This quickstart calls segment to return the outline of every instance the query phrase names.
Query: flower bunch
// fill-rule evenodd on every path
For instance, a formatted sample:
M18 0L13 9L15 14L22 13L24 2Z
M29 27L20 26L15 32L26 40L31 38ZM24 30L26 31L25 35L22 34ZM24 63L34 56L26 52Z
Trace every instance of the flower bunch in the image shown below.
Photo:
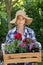
M24 38L26 39L22 40L22 35L19 33L18 33L14 35L14 41L10 44L7 45L6 43L5 48L5 52L8 53L23 53L31 51L32 48L34 44L34 41L33 40L29 38Z

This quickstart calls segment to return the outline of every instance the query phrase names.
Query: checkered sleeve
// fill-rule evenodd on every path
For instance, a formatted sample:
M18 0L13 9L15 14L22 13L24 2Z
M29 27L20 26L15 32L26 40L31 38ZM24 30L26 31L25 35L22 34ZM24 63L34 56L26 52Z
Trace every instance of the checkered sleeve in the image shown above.
M11 31L9 31L6 37L6 39L5 43L11 43L12 40L11 37L12 34Z
M30 28L26 27L27 31L26 29L27 35L27 37L33 39L35 43L37 41L36 38L34 30Z
M14 36L16 33L16 27L12 28L14 29L9 30L8 34L7 34L5 43L9 43L13 42L14 38Z
M36 40L35 33L36 32L32 31L32 39L34 40L35 44L35 46L39 48L39 51L41 51L42 45L41 47L41 43Z
M38 41L36 39L35 33L32 29L31 35L32 33L32 38L34 41L34 42Z

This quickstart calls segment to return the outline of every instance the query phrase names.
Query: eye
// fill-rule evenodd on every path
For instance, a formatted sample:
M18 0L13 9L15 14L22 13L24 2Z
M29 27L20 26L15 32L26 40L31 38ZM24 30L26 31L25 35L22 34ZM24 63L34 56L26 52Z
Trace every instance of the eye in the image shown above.
M21 18L17 17L17 20Z
M24 17L23 20L25 19Z

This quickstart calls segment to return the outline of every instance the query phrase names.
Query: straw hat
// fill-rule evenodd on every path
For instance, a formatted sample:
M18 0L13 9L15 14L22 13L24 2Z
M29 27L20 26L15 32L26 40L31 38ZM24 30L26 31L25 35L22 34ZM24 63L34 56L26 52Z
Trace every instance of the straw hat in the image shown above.
M32 21L32 18L31 18L27 16L25 11L21 10L20 10L16 12L16 14L15 18L11 21L9 22L13 24L14 22L16 25L17 20L16 22L17 18L18 15L19 17L19 15L23 16L26 20L25 24L28 25L30 25Z

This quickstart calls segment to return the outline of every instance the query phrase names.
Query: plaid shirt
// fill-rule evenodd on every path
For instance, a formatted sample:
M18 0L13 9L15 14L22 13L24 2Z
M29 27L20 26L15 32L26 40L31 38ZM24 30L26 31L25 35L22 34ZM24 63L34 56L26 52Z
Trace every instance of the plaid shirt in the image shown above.
M25 27L24 34L22 37L22 39L26 38L30 38L34 40L35 43L36 41L35 34L33 30L31 28ZM17 32L16 27L15 27L9 31L6 37L6 41L4 42L9 43L13 42L14 38L14 36Z

